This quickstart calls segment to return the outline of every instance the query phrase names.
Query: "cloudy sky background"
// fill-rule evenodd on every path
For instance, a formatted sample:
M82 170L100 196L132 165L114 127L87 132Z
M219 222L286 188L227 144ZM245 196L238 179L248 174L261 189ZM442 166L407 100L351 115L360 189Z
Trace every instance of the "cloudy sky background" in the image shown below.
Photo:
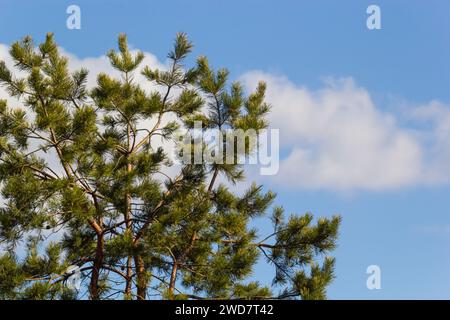
M281 164L276 176L260 176L255 168L250 168L248 176L278 193L277 204L284 205L288 212L311 212L318 216L343 215L343 223L337 256L337 278L329 290L329 298L450 298L450 89L450 20L447 16L450 8L448 1L288 1L234 1L210 3L206 0L186 1L136 1L123 4L118 1L22 1L0 0L0 59L7 59L8 45L28 34L41 42L48 31L54 32L58 43L69 57L72 68L85 67L91 70L91 84L95 81L95 74L101 71L112 72L104 53L115 47L117 35L126 31L131 46L146 52L145 65L164 67L175 33L185 31L197 46L188 64L199 55L207 55L213 67L228 67L234 80L240 80L249 91L262 79L268 83L267 99L272 106L271 127L280 130ZM373 3L381 7L382 31L366 29L366 7ZM379 265L382 273L381 290L367 290L366 285L366 267L373 264ZM81 6L82 30L68 30L66 9L71 3ZM270 272L262 263L257 269L267 280ZM261 230L269 230L270 226L262 223ZM7 97L0 88L0 97Z

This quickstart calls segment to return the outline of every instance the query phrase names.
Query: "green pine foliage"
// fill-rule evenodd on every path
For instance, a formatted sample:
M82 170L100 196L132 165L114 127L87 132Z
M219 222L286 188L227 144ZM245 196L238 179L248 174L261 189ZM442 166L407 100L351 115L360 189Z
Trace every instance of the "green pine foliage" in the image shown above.
M224 184L217 184L217 176L222 175L234 184L245 179L242 164L184 164L176 177L161 179L161 169L172 165L162 148L154 148L153 138L173 139L177 128L192 128L195 121L201 121L204 129L235 130L262 130L268 126L266 118L270 108L264 99L266 86L261 82L255 91L247 96L239 83L229 83L227 69L213 70L205 57L198 58L196 65L190 68L185 67L185 59L192 50L192 44L183 33L176 35L174 49L167 55L171 65L165 71L142 66L144 54L130 52L125 34L118 37L118 51L112 50L107 54L112 66L121 73L121 78L99 73L95 88L86 88L88 70L68 71L68 59L60 55L52 34L47 35L45 42L36 47L31 38L27 37L11 46L10 53L21 76L16 75L0 61L0 83L11 96L20 100L23 108L0 101L0 183L2 203L0 209L0 299L75 299L87 296L92 299L144 299L156 296L167 299L268 299L325 299L327 286L333 279L334 259L327 256L335 247L341 217L313 220L312 214L284 216L282 207L273 207L275 194L255 184L241 196ZM274 267L273 284L260 284L253 268L261 258ZM253 226L255 220L267 215L272 210L273 234L262 235ZM71 275L68 266L79 266L81 273L81 289L71 288L65 285ZM159 90L147 92L133 78L139 72ZM248 142L244 151L247 156L255 151L255 145ZM163 117L176 115L177 121L165 122Z

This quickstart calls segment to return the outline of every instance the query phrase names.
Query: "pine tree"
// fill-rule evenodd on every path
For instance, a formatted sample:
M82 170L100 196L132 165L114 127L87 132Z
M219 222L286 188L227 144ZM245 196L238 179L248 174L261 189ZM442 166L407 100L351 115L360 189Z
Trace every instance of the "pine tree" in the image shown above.
M141 67L145 54L130 52L125 34L118 37L118 51L111 50L108 54L111 65L122 74L120 78L99 73L95 88L86 88L88 70L68 71L68 59L60 55L52 34L48 34L44 42L36 47L29 36L11 45L10 54L22 77L17 76L0 61L0 82L11 96L21 100L21 107L8 105L0 100L0 184L2 195L0 214L0 241L3 253L0 257L0 299L77 299L88 293L89 299L144 299L155 296L165 299L235 298L248 299L325 299L327 286L333 279L334 259L325 255L335 248L340 217L322 218L314 222L311 214L285 216L281 207L273 207L274 193L254 184L243 194L232 193L233 185L245 179L242 164L219 163L184 164L175 176L162 179L162 168L173 166L165 150L154 146L154 136L170 141L178 128L192 128L196 121L201 121L204 129L216 129L223 133L225 149L228 145L225 130L262 130L268 126L266 118L270 108L265 101L265 84L261 82L255 91L247 96L239 83L229 83L227 69L212 70L205 57L200 57L191 69L183 65L193 46L184 33L176 36L173 50L168 54L170 66L166 71ZM264 285L254 279L253 269L259 258L274 266L273 284ZM274 232L264 237L253 227L255 218L267 215L270 210ZM83 285L77 290L64 285L71 275L66 269L70 266L79 266ZM133 78L139 71L159 89L148 93ZM245 156L255 152L256 145L246 142ZM219 174L226 177L231 184L217 183ZM176 115L176 121L163 121L165 115Z

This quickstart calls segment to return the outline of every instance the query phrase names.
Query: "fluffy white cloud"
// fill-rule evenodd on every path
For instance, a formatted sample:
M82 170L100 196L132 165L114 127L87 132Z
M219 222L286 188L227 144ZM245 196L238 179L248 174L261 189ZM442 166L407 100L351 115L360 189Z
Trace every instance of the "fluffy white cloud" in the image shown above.
M406 119L422 125L413 129L399 125L398 119L401 115L383 111L375 105L367 90L356 85L352 78L336 79L327 79L321 89L315 91L294 84L285 78L261 72L255 71L244 74L241 79L248 89L253 89L261 79L268 83L267 99L273 107L270 117L271 127L280 129L280 142L283 152L288 154L281 160L279 174L271 177L256 177L256 179L269 179L277 184L292 188L338 190L342 191L363 189L368 190L383 190L416 185L446 183L450 182L450 108L439 102L433 101L426 105L408 108ZM95 86L97 73L103 72L119 76L118 72L111 67L106 56L81 59L72 54L62 50L63 54L69 57L70 70L75 70L83 67L89 69L88 87ZM159 61L153 54L146 52L143 65L166 70L167 65ZM9 56L7 46L0 44L0 60L4 60L11 69L14 65ZM137 71L134 80L148 91L158 89L143 78ZM7 99L12 106L20 103L16 100L8 97L4 89L0 87L0 99ZM162 145L162 141L154 141L156 145ZM173 175L176 169L166 173Z
M267 98L273 107L270 118L272 128L280 128L280 143L282 148L288 152L288 156L281 160L279 175L270 178L276 183L286 186L313 189L350 190L360 189L373 190L382 190L422 184L434 184L448 181L449 173L450 148L450 109L440 103L435 103L410 110L416 119L435 121L432 125L414 131L400 126L395 115L380 110L374 103L366 89L357 86L351 78L337 79L327 79L322 89L314 91L293 84L285 78L255 71L245 74L242 78L247 88L254 88L259 79L266 81L268 86Z
M410 113L411 119L415 121L418 125L422 125L422 129L418 137L422 140L423 148L426 152L424 154L426 165L422 173L422 179L424 183L431 184L450 183L450 107L438 101L432 101L425 105L414 108Z

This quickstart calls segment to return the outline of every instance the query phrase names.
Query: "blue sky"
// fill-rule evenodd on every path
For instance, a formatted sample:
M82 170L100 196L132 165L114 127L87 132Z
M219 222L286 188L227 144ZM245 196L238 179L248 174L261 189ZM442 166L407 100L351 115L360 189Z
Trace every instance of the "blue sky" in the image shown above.
M7 45L28 34L41 41L47 31L54 31L58 43L67 51L81 59L100 56L115 46L117 35L122 32L127 33L132 46L156 56L163 63L177 31L185 31L195 43L195 50L191 60L200 54L208 56L213 66L229 68L234 79L242 79L250 88L258 77L268 81L275 126L280 127L284 160L289 172L277 178L255 178L278 193L277 204L283 205L287 211L301 213L309 211L322 217L338 212L343 218L339 247L335 253L337 260L336 279L329 289L329 297L335 299L450 298L450 160L448 151L450 111L450 2L445 0L413 1L409 0L383 1L379 0L313 1L180 1L22 1L0 0L0 44ZM66 7L72 3L81 7L82 30L67 30L66 25ZM366 285L366 267L373 264L379 265L382 273L381 290L367 290ZM366 25L368 4L380 5L382 30L367 30ZM334 176L317 178L325 167L315 165L315 161L336 164ZM311 118L303 120L302 101L311 109ZM283 120L291 109L298 110L285 126ZM329 122L322 123L321 111L331 113ZM295 127L295 120L308 127L308 133ZM349 128L349 136L329 137ZM308 150L311 159L301 153L296 155L292 150ZM339 147L342 142L344 151L329 151L331 146ZM294 98L291 104L283 104L286 96ZM295 172L303 162L308 170ZM303 182L283 180L289 175ZM334 97L343 103L326 102ZM350 143L353 136L362 137L358 141ZM360 145L369 146L361 151ZM352 169L361 166L357 173Z

